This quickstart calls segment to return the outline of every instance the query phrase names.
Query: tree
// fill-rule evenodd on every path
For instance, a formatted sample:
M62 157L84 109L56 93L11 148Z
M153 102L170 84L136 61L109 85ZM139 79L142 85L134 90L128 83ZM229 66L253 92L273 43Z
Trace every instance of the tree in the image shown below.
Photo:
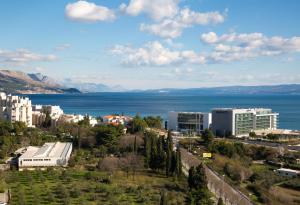
M164 169L166 165L166 154L164 150L164 137L163 136L159 137L159 138L157 142L157 148L158 156L157 154L158 169L163 170L164 170Z
M211 200L211 195L207 187L207 180L205 170L205 168L202 163L196 167L196 169L193 168L193 167L189 170L189 174L188 181L190 189L190 201L192 201L197 205L211 205L215 203Z
M118 147L116 147L122 134L124 133L122 131L123 127L121 126L103 125L99 125L94 127L93 130L95 134L96 142L97 145L103 145L108 147L109 151L113 152Z
M136 170L141 167L141 160L139 156L137 154L133 153L130 153L126 155L127 156L121 158L120 161L120 165L122 169L126 172L128 178L130 170L132 173L133 179L135 176Z
M170 131L169 130L167 139L166 144L166 176L169 176L170 175L172 158L173 145L172 138Z
M84 116L83 120L79 121L78 124L79 125L85 127L89 127L90 125L90 117L91 116L87 115L85 116Z
M146 116L148 117L144 117L144 121L146 122L149 127L154 128L159 128L159 130L162 126L162 121L163 121L161 117L159 116Z
M180 176L182 172L182 167L181 158L181 154L180 149L177 149L176 152L176 165L175 174L176 176Z
M131 133L141 132L145 131L146 127L148 126L146 122L138 115L136 115L133 119L131 123Z
M52 119L51 120L50 112L47 110L44 111L45 115L45 118L43 124L42 122L42 126L45 128L47 128L51 127L51 123Z
M255 138L256 137L256 133L252 131L249 133L249 135L250 137Z
M133 147L133 152L136 153L137 153L137 139L135 135Z
M213 132L212 134L211 130L207 129L205 129L204 133L203 131L202 137L206 146L207 147L211 145L213 141L214 137Z
M144 150L145 160L145 164L146 168L149 168L150 167L151 155L151 144L152 140L151 137L153 136L150 136L154 133L151 133L147 132L144 137Z
M167 194L165 190L162 190L160 193L160 205L167 205L168 204L167 201L168 203L167 198Z
M194 180L195 172L195 168L192 166L189 170L188 181L188 185L190 190L194 188L195 186Z

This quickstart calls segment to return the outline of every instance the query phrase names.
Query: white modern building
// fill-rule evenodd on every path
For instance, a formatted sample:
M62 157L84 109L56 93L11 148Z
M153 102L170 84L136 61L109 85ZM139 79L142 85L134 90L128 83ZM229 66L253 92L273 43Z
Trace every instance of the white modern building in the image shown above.
M57 142L53 143L46 143L42 146L41 147L31 146L24 148L20 151L22 155L18 158L18 162L19 170L21 171L25 169L30 169L47 167L62 166L67 166L69 158L70 158L72 150L72 143L68 143Z
M11 94L7 95L3 92L1 92L0 95L0 119L7 120L11 122L18 122L16 121L24 122L28 127L32 126L32 109L31 100L28 99L30 98L11 95Z
M168 114L168 119L167 126L168 130L174 131L178 131L183 133L192 134L196 134L200 133L206 129L209 129L211 125L211 113L193 112L180 112L170 111Z
M212 130L215 135L224 137L227 136L234 136L239 137L244 136L248 136L250 132L255 131L263 131L276 130L278 121L278 113L274 113L271 109L261 108L251 108L247 109L235 108L217 108L212 110Z
M286 177L295 177L300 176L300 171L298 170L289 169L285 168L279 168L281 169L277 169L276 172L280 175Z

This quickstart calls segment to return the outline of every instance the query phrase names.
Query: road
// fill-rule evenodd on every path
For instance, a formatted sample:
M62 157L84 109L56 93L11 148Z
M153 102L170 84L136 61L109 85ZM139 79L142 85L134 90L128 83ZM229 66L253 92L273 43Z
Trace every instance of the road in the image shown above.
M251 202L251 201L248 196L247 196L234 187L225 182L222 176L210 169L209 167L205 166L206 170L206 173L208 181L208 187L211 192L215 194L217 198L221 197L226 205L255 205L255 203ZM200 160L185 149L181 147L181 155L183 167L183 170L184 174L188 175L188 171L190 167L199 165L201 162Z

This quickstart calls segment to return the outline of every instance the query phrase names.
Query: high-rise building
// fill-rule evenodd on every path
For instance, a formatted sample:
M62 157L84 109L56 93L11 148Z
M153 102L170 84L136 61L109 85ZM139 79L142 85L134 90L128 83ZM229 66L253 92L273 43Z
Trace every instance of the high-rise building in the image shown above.
M32 109L31 100L28 99L30 98L11 95L11 94L7 95L1 91L0 96L0 119L7 120L11 122L15 122L18 121L23 122L28 126L32 126Z
M211 122L211 114L209 113L195 112L176 112L172 111L168 113L168 120L167 124L168 130L170 130L182 132L190 134L197 134L205 130L206 129L210 128Z
M216 136L248 136L251 131L260 130L276 130L278 121L278 113L273 113L271 109L259 108L242 109L236 108L218 108L212 110L212 130Z

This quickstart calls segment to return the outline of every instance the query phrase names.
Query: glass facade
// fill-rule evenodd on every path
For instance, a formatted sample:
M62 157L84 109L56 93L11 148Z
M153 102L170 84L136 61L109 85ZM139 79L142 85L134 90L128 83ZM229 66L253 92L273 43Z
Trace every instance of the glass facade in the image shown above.
M182 131L182 130L194 132L199 132L197 131L203 130L203 116L202 114L192 113L179 113L178 116L178 129Z
M254 127L254 117L253 113L244 113L240 114L236 114L235 117L235 134L238 135L245 134L249 134Z
M248 134L252 131L255 130L276 129L277 127L277 116L270 113L273 113L269 110L263 110L256 113L241 113L235 114L235 135L239 135Z
M259 130L266 129L270 128L271 118L272 117L274 116L265 115L267 116L257 116L256 119L256 129Z

